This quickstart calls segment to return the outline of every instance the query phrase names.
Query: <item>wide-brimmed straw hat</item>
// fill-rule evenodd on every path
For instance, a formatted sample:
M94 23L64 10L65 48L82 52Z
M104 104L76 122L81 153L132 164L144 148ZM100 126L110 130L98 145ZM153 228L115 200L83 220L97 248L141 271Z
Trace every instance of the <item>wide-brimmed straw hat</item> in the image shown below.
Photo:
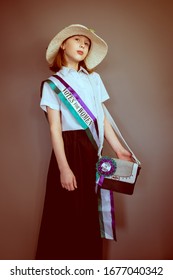
M52 65L62 43L68 38L72 36L78 35L82 35L87 37L89 38L91 42L91 46L88 54L85 60L85 63L88 69L92 69L94 68L103 60L107 53L108 47L105 41L95 34L94 30L88 28L82 25L78 24L73 24L67 27L66 27L55 36L51 41L48 46L46 53L46 59L50 67Z

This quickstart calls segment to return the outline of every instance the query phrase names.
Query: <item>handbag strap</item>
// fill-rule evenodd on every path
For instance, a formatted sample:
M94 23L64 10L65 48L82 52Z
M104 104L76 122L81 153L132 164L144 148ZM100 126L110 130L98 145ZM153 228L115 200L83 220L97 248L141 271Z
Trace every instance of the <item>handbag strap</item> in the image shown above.
M138 165L141 166L141 162L138 160L133 151L132 151L123 137L119 129L111 115L105 105L102 103L104 113L110 123L112 127L124 144L129 151L132 155L133 158ZM96 86L94 80L92 79L92 75L88 75L88 77L94 92L96 92ZM99 98L98 97L97 94L94 94L94 98L96 107L97 109L97 104L101 101L97 99ZM101 153L99 153L99 156L101 156ZM102 140L103 142L103 139Z
M130 152L131 152L133 158L139 166L141 166L141 162L138 160L133 151L132 151L127 143L123 137L118 127L112 117L105 105L103 103L103 109L107 118L111 125L114 130L120 138L126 147L129 151Z

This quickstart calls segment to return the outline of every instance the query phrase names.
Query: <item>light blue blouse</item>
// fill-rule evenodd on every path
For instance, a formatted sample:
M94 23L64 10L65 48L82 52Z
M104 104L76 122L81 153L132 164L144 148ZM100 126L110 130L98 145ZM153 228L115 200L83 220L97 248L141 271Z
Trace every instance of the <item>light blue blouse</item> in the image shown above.
M99 74L95 72L89 74L85 69L81 67L79 71L67 67L63 67L57 74L64 79L77 93L82 99L95 116L97 119L99 113L96 107L97 107L96 102L101 101L99 102L103 102L110 98L101 79ZM44 83L41 101L40 106L43 110L47 112L47 106L52 109L61 111L62 121L62 131L71 130L78 130L83 129L74 118L64 104L60 100L58 96L50 87L48 83ZM65 88L56 78L52 79L59 89L63 90ZM90 81L92 75L92 80L95 84L94 89ZM97 99L96 97L97 94Z

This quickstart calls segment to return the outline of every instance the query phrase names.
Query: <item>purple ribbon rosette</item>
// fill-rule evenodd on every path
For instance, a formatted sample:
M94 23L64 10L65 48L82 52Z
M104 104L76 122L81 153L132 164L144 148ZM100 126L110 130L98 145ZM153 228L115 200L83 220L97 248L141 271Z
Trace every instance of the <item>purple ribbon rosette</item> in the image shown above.
M97 174L98 172L99 178L98 185L101 186L102 186L103 182L105 177L110 177L116 172L117 166L116 161L112 158L105 156L104 156L100 158L96 166Z

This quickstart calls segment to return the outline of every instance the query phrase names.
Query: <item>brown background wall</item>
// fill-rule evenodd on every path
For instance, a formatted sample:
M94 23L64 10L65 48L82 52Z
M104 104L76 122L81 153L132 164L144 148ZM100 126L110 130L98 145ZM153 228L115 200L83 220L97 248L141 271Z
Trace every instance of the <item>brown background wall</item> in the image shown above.
M172 243L173 229L172 210L173 212L172 164L173 152L172 147L173 135L172 131L173 103L172 55L173 43L173 18L172 1L143 0L87 1L82 2L78 0L61 2L53 0L7 1L1 2L1 47L0 58L1 66L0 101L1 140L0 193L0 259L33 259L35 251L45 188L46 176L51 148L47 122L39 106L39 83L50 75L45 59L45 50L50 39L62 28L72 23L80 23L92 28L107 41L109 48L108 55L98 70L112 99L107 104L127 141L142 162L142 170L133 196L126 196L115 193L118 243L105 241L105 258L112 259L173 259L173 247Z

